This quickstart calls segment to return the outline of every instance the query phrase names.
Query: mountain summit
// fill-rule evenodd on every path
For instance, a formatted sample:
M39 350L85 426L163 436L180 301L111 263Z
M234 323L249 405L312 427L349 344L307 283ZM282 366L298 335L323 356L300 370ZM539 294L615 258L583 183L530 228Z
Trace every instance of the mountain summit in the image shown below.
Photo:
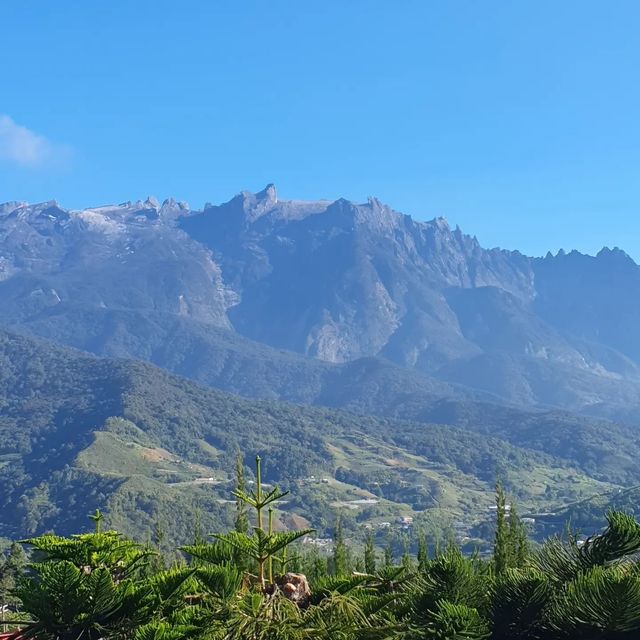
M156 199L68 211L53 201L34 205L12 202L0 206L0 323L101 354L145 358L190 375L201 366L197 348L187 357L184 344L200 344L201 354L212 330L224 331L236 341L249 339L268 349L284 350L331 363L347 363L365 357L379 357L451 383L466 385L514 403L535 406L547 405L619 417L622 406L636 406L640 397L640 269L623 251L604 249L595 257L573 252L533 259L515 251L482 248L476 239L450 227L443 218L419 222L372 197L362 204L344 200L297 201L280 199L272 183L257 193L241 192L227 202L198 211L170 198L160 206Z

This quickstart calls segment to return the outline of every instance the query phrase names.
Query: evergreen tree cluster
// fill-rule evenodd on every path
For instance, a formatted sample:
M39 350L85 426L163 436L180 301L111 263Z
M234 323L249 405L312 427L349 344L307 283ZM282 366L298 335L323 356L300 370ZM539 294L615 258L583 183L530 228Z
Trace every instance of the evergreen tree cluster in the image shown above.
M239 457L236 466L236 524L228 533L205 536L195 530L193 543L180 549L170 566L159 560L160 537L141 545L114 531L103 531L101 512L93 514L94 532L66 537L50 534L22 541L29 552L28 565L20 544L15 543L0 563L0 598L21 614L11 622L25 637L46 640L201 640L405 639L480 640L559 639L628 640L640 638L640 525L631 515L610 511L607 529L581 542L572 534L548 539L539 549L531 549L514 504L499 484L496 491L496 523L494 552L491 557L465 556L455 542L430 547L423 531L419 534L417 556L411 554L406 540L399 562L394 562L393 548L387 544L381 558L371 530L367 531L361 551L346 543L341 521L336 522L332 551L325 557L318 552L302 553L296 542L313 531L274 531L272 516L285 492L276 487L267 490L262 483L260 459L256 460L255 486L250 492L244 479L244 467Z

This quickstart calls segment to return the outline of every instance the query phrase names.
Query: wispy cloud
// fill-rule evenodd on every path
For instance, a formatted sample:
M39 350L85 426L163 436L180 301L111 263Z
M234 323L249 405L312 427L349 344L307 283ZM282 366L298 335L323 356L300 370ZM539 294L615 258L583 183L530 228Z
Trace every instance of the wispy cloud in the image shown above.
M69 157L70 150L67 146L54 143L45 137L17 123L7 115L0 114L0 160L26 168L35 168L53 165L57 165L61 162L65 162Z

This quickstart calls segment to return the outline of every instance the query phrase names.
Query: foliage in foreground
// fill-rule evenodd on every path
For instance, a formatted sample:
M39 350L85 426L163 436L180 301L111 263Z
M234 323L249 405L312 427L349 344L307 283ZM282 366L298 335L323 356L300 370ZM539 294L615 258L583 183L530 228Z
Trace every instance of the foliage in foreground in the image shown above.
M184 560L166 570L151 550L112 531L101 531L101 514L95 514L96 532L67 538L47 535L25 541L31 551L31 565L11 593L30 620L23 628L24 636L49 640L189 640L285 640L326 639L348 640L381 638L462 640L575 639L630 640L640 635L640 524L622 512L608 512L608 528L580 544L574 535L549 539L537 552L530 551L515 511L507 512L504 494L498 486L495 548L493 558L467 557L452 543L430 556L424 544L415 560L407 555L400 566L393 566L388 560L378 569L371 539L366 540L362 572L348 570L343 540L337 539L331 564L314 562L310 593L301 599L291 598L292 581L301 577L293 571L301 567L311 576L311 564L293 551L293 542L309 532L275 532L272 526L272 507L283 495L278 488L263 492L258 461L256 490L250 493L239 481L237 529L227 534L211 536L210 541L198 540L181 550ZM247 531L247 505L257 512L253 532Z

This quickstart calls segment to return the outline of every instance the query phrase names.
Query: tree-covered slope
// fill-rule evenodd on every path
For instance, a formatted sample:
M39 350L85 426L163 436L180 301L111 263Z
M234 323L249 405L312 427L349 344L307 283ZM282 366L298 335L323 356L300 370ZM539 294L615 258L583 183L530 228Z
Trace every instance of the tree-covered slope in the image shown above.
M133 356L209 386L251 398L281 400L348 410L355 413L412 421L449 424L504 439L518 446L539 450L575 461L597 477L616 482L633 482L636 448L626 446L629 438L634 442L633 429L606 421L548 409L524 410L514 403L506 406L500 399L499 389L493 394L476 391L404 368L382 358L362 358L348 363L328 363L257 343L225 328L217 328L189 318L178 317L167 313L101 309L69 310L59 304L28 328L59 342L111 357L125 358ZM518 367L511 367L509 356L493 359L484 356L466 365L467 369L478 368L478 376L484 370L512 385L519 384ZM619 380L607 380L612 397L626 403L625 422L633 424L637 397L632 387ZM551 370L532 360L538 381L546 378ZM589 409L594 415L607 414L607 409L593 404ZM557 379L551 378L547 384L550 389L563 389ZM580 383L585 393L589 392L590 377L586 376Z
M452 426L404 421L270 401L253 401L207 388L140 362L102 359L4 331L0 335L0 474L3 486L1 536L14 537L51 528L68 531L83 524L87 512L96 507L105 507L113 523L139 535L147 535L157 520L164 522L172 539L183 540L191 533L199 511L205 527L227 523L232 515L230 473L236 451L241 450L249 461L257 452L266 459L265 480L296 486L296 497L278 517L284 521L293 513L321 528L331 525L337 510L346 512L348 526L393 519L402 513L440 521L462 518L469 523L484 517L492 499L494 478L502 475L525 507L540 509L565 498L579 499L612 486L598 479L576 452L547 453L512 445L504 439ZM633 456L635 443L629 438L625 443L627 454ZM637 478L631 469L619 481ZM170 516L180 504L181 518ZM313 476L327 479L322 483L309 480Z

